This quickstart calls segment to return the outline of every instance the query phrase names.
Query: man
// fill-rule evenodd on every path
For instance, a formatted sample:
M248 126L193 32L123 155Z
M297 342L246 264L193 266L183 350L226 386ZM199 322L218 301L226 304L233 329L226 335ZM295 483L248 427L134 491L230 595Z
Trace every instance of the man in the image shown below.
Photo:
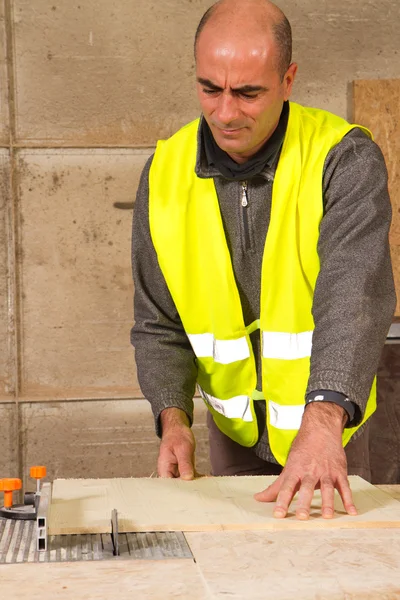
M374 374L396 304L388 245L388 231L391 214L384 160L368 132L324 111L306 109L289 101L298 66L291 62L291 29L280 8L265 0L220 0L208 10L200 23L195 40L197 91L203 114L199 122L190 124L159 146L144 169L138 191L133 228L133 271L135 283L135 324L132 335L141 387L152 406L161 443L157 468L160 476L193 479L195 442L191 428L196 380L209 410L210 452L213 475L272 474L280 475L270 487L255 496L260 501L276 501L274 516L284 518L297 491L296 517L307 520L314 489L321 488L323 518L334 516L334 488L339 491L347 513L357 515L346 473L369 477L367 419L375 408Z

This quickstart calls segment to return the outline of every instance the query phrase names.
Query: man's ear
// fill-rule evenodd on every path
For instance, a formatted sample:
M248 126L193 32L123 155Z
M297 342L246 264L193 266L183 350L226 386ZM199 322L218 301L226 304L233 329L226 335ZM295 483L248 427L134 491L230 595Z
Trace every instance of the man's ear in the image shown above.
M283 82L284 86L284 101L288 100L290 96L292 91L293 85L298 68L298 67L297 63L292 63L289 67L284 76Z

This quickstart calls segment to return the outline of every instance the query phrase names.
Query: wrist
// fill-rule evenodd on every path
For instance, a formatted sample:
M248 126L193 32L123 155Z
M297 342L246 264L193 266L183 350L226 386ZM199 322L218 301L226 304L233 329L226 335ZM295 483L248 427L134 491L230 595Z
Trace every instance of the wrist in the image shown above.
M182 410L176 407L171 407L165 409L161 412L160 417L161 428L163 433L169 429L176 427L182 426L190 427L189 419L186 413Z
M329 402L314 402L306 405L304 412L302 423L305 427L310 426L314 427L325 428L331 431L338 431L342 433L348 421L348 414L344 408L337 404Z
M356 412L357 405L354 403L343 393L328 389L321 389L317 390L313 390L306 395L306 405L315 402L329 402L341 406L346 412L348 416L346 427L348 427L354 420Z

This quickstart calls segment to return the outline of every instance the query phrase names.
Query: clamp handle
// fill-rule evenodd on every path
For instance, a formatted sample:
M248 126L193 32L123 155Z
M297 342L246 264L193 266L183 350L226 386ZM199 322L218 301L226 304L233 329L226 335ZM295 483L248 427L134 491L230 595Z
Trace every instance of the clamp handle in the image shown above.
M32 466L30 469L30 477L34 479L36 479L36 494L40 494L40 480L45 477L46 477L47 471L46 467L44 466Z
M46 477L47 471L46 467L44 466L32 466L30 469L30 477L39 480L45 477Z
M0 491L4 491L4 508L11 508L13 504L12 499L13 491L20 490L22 487L22 480L15 478L5 478L0 480Z

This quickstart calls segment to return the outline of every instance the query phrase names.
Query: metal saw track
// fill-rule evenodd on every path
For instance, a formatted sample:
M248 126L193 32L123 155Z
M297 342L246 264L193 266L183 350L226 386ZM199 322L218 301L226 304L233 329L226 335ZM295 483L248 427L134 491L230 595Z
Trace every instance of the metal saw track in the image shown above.
M44 552L38 552L36 546L36 523L32 521L16 521L0 518L0 564L23 563L91 561L108 560L144 559L151 560L174 558L194 559L183 532L175 532L120 533L118 537L119 542L120 556L114 556L112 539L110 534L91 534L48 536L48 549Z

